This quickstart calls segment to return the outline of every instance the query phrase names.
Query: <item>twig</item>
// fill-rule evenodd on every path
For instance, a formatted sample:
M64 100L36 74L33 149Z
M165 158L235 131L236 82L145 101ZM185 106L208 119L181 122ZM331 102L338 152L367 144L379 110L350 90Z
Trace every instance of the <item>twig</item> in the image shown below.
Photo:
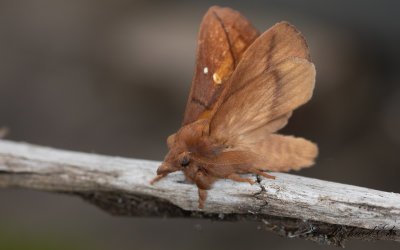
M260 222L259 226L292 238L304 238L328 244L343 245L344 239L355 238L369 240L378 239L400 241L400 194L386 192L281 173L272 173L278 177L274 180L248 175L257 182L253 185L226 180L218 180L210 191L203 210L198 210L198 199L196 186L186 183L183 174L179 172L171 174L153 185L149 184L160 162L106 156L60 150L23 143L0 140L0 187L17 187L75 194L82 197L112 214L138 216L156 216L208 218L219 220L247 220Z

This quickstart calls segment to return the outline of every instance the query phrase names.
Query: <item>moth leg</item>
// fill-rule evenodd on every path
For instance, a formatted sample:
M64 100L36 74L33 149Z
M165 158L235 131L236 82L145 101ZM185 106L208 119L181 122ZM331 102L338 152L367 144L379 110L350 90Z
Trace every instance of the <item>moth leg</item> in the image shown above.
M165 177L166 175L167 177L167 173L162 173L164 174L161 174L155 177L150 183L151 185L158 181L159 180Z
M228 178L234 180L234 181L243 182L249 182L250 184L254 184L254 181L248 178L242 178L236 174L235 173L231 173L233 174L228 175Z
M199 205L198 207L199 209L203 209L203 204L207 197L207 190L202 189L198 188L199 201Z
M249 171L249 172L264 176L264 177L274 179L277 177L268 174L259 170L254 168L251 168L247 170Z

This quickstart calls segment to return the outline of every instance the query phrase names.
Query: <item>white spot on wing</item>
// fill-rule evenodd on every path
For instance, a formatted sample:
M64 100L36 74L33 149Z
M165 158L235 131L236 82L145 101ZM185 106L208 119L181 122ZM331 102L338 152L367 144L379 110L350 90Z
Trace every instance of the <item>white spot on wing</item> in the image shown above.
M204 67L203 71L205 73L203 74L208 74L208 67Z
M216 84L221 84L222 82L222 80L220 76L216 73L213 74L213 79Z

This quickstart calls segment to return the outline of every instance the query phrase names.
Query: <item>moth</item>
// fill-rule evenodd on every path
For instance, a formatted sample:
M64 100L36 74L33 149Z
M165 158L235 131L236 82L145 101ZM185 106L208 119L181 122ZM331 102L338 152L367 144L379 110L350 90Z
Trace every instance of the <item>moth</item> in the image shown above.
M157 176L151 181L151 185L174 171L183 171L188 183L196 184L198 188L199 208L203 208L207 193L213 183L219 179L231 179L235 181L253 183L252 179L239 177L239 174L253 173L269 178L276 178L262 171L283 171L296 170L313 165L319 150L315 144L302 138L282 135L275 133L286 125L294 110L305 103L311 98L314 88L316 71L311 59L309 49L305 39L295 27L286 22L277 23L261 35L247 19L235 10L213 6L206 13L201 23L198 38L194 76L181 128L167 139L169 150L162 164L157 170Z

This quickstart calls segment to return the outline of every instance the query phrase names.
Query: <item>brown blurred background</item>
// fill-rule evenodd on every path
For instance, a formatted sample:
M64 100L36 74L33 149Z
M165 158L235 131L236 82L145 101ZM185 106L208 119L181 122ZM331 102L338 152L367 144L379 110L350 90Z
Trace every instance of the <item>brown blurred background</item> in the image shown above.
M165 143L166 137L179 128L192 78L198 27L205 12L212 5L228 6L238 10L252 21L261 32L279 21L286 20L295 25L307 38L317 70L316 91L311 102L297 110L282 133L306 137L318 143L321 153L315 166L295 174L400 193L400 70L400 18L396 1L245 1L194 1L74 0L70 1L48 0L4 1L0 0L0 126L8 126L11 131L7 139L72 150L155 160L161 160L167 149ZM75 197L34 191L1 189L0 194L0 249L222 249L311 249L328 248L310 242L281 238L271 233L259 231L253 223L220 223L196 220L113 217ZM400 244L391 242L368 242L352 241L347 243L348 249L399 249Z

